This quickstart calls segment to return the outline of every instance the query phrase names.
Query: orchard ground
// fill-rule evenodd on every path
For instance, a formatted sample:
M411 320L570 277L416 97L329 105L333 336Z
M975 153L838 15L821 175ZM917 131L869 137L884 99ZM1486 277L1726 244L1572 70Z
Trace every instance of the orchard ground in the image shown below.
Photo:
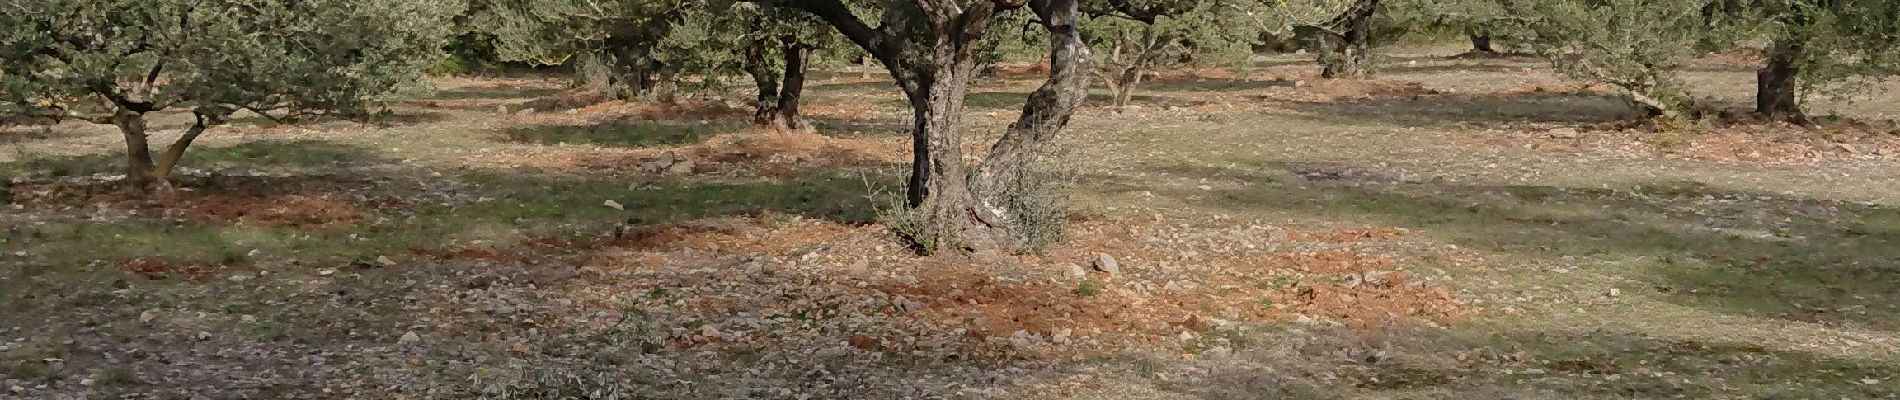
M667 106L592 101L565 93L558 77L443 78L436 93L404 104L385 125L273 126L260 118L213 130L188 157L178 191L146 198L126 195L109 179L121 166L119 136L109 128L71 124L0 132L0 221L0 397L13 398L614 398L1136 398L1171 399L1348 398L1896 398L1900 390L1900 180L1899 82L1851 103L1818 98L1810 112L1841 115L1812 130L1731 119L1684 128L1655 130L1608 92L1563 81L1534 58L1450 58L1451 50L1415 49L1386 57L1374 81L1321 81L1311 60L1289 55L1265 58L1249 71L1163 71L1127 109L1086 108L1066 131L1065 169L1078 180L1068 241L1037 256L915 257L877 220L898 199L908 147L903 99L880 74L828 73L810 88L805 107L816 134L786 134L749 129L743 93ZM982 138L998 135L1039 77L1007 68L972 88L969 120ZM1704 102L1744 110L1752 94L1753 60L1717 57L1698 62L1690 76ZM1116 259L1118 274L1096 270L1102 253ZM186 121L179 116L159 125L173 135Z

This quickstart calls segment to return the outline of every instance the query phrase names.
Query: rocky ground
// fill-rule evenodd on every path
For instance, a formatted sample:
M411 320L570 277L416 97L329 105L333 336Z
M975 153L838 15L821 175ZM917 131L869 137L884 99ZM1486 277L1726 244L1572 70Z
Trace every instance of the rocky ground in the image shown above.
M1257 70L1169 70L1134 107L1085 109L1069 132L1077 194L1066 241L1037 255L917 257L880 221L907 157L902 101L874 78L826 77L809 98L815 132L781 133L749 129L739 101L708 96L669 107L617 102L564 92L556 81L533 78L449 79L386 125L241 123L206 137L174 192L129 195L113 184L115 133L95 127L13 128L0 135L0 208L0 398L793 398L1897 398L1900 390L1900 309L1892 305L1895 222L1896 132L1865 103L1821 104L1844 114L1814 129L1722 118L1683 128L1643 125L1603 90L1565 83L1531 60L1394 57L1376 81L1321 81L1299 60L1265 60ZM1034 80L1007 75L972 90L977 136L995 134ZM1697 75L1713 86L1746 71Z

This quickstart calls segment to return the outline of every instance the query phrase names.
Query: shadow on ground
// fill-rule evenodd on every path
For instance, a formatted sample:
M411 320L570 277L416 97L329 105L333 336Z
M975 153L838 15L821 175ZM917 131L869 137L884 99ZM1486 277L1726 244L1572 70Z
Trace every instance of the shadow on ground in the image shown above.
M697 143L715 135L743 130L751 126L741 121L711 120L701 121L679 120L650 120L627 119L591 125L550 125L510 128L501 132L508 142L549 145L590 145L608 147L642 147L673 146Z
M380 159L373 150L356 146L317 140L259 140L226 147L196 146L188 150L180 164L180 168L214 170L241 168L291 168L295 169L344 168L374 163ZM32 158L0 165L0 178L48 178L123 173L127 161L123 154L108 153L79 156Z
M1894 366L1737 346L1649 338L1623 333L1589 332L1489 332L1460 328L1445 330L1398 326L1363 332L1347 332L1324 328L1272 327L1251 334L1273 340L1235 340L1232 358L1207 361L1208 377L1193 384L1162 384L1166 390L1210 400L1277 398L1322 399L1369 398L1433 399L1618 398L1874 398L1893 395L1896 386L1878 379L1900 373ZM1862 384L1862 379L1874 379L1875 384Z
M1173 194L1208 206L1240 212L1276 212L1332 220L1365 220L1427 232L1463 247L1504 254L1530 254L1545 259L1569 256L1603 258L1634 265L1631 274L1648 285L1626 289L1653 293L1680 305L1745 316L1900 332L1900 307L1880 299L1900 291L1900 212L1896 209L1717 189L1697 182L1655 182L1613 189L1525 186L1468 185L1431 181L1403 181L1354 165L1269 163L1248 168L1164 167L1152 170L1166 177L1252 183L1238 188L1203 192L1183 191Z
M1474 94L1422 94L1406 96L1393 96L1326 102L1304 101L1291 103L1290 108L1317 122L1329 124L1362 125L1370 123L1407 127L1443 127L1524 123L1579 124L1619 122L1642 117L1624 100L1615 96L1548 93Z

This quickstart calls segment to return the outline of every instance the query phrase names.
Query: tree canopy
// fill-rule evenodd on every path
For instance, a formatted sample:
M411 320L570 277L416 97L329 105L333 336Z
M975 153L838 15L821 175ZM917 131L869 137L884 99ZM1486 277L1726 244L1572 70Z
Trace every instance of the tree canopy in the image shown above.
M239 110L273 117L317 115L368 117L397 90L421 79L423 68L436 57L449 30L447 18L463 7L455 0L292 1L288 0L118 1L48 0L10 3L0 15L0 101L8 112L54 120L75 119L119 126L128 141L131 181L141 186L154 181L162 183L193 138ZM145 147L145 114L176 109L189 110L196 123L154 163Z

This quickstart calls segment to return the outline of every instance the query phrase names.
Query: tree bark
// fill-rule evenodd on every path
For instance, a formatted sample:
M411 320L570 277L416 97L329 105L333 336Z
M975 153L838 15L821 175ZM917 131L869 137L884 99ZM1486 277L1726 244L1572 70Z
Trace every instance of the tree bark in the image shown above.
M645 80L646 96L642 96L643 100L660 103L671 104L677 102L679 90L678 80L678 70L672 66L649 60L650 66L653 72L646 75Z
M1089 54L1075 27L1077 0L999 0L964 2L948 0L913 0L931 37L928 49L913 48L892 30L863 23L841 0L797 0L784 3L817 15L884 64L913 107L913 166L907 196L912 221L920 231L915 239L927 250L954 249L979 252L1004 244L997 234L1009 232L1010 223L972 187L973 182L985 188L1012 188L1014 179L1034 160L1085 99ZM965 163L962 149L964 104L968 81L975 72L975 46L1000 10L1028 5L1052 34L1052 66L1050 80L1029 97L1022 116L991 150L991 159L976 167L974 173Z
M978 174L985 210L1003 220L1013 215L1003 198L1028 186L1022 180L1031 172L1039 158L1048 155L1051 144L1086 100L1093 57L1078 28L1077 0L1039 0L1031 2L1031 7L1050 35L1050 64L1049 75L1041 86L1030 94L1019 117L991 149ZM1022 221L1001 221L1019 225Z
M1467 28L1466 33L1472 44L1472 52L1475 54L1484 54L1488 55L1497 53L1493 47L1492 42L1492 37L1488 34L1477 28Z
M222 118L194 112L195 122L155 160L149 146L148 128L143 113L120 109L112 118L113 124L120 129L127 146L127 184L138 191L169 187L171 175L189 147L213 122L214 118L221 122Z
M1129 68L1115 78L1117 83L1111 85L1112 97L1112 105L1118 107L1124 107L1130 104L1132 100L1132 96L1143 79L1143 72L1135 68Z
M166 150L156 162L154 166L154 175L158 183L162 185L168 185L172 173L190 145L211 125L213 117L194 111L195 123L191 126L177 139ZM223 117L219 116L214 118L222 122Z
M805 124L799 112L799 108L807 72L809 55L811 47L800 42L796 36L788 35L783 38L785 66L783 82L776 105L776 118L778 126L788 131L800 131L805 129Z
M154 173L155 168L149 149L146 122L143 118L143 114L121 109L113 115L113 122L120 130L127 146L127 182L132 188L142 191L149 190L156 183L158 178Z
M1104 65L1098 66L1096 74L1100 75L1111 94L1111 107L1126 107L1131 103L1132 97L1144 79L1146 72L1166 45L1151 27L1138 38L1129 38L1125 36L1116 41Z
M1379 0L1362 0L1337 20L1345 25L1344 33L1335 38L1332 59L1325 63L1321 74L1323 78L1361 78L1368 74L1367 59L1369 55L1369 39L1371 28L1371 21L1376 11Z
M745 52L744 67L755 83L757 94L754 104L754 125L769 126L778 118L780 97L778 77L770 71L767 61L767 47L763 38L756 38L749 43Z
M1757 86L1756 113L1763 118L1801 124L1807 123L1806 117L1800 106L1797 92L1800 69L1799 61L1805 49L1803 45L1795 38L1784 38L1777 41L1769 52L1766 63L1757 73Z

